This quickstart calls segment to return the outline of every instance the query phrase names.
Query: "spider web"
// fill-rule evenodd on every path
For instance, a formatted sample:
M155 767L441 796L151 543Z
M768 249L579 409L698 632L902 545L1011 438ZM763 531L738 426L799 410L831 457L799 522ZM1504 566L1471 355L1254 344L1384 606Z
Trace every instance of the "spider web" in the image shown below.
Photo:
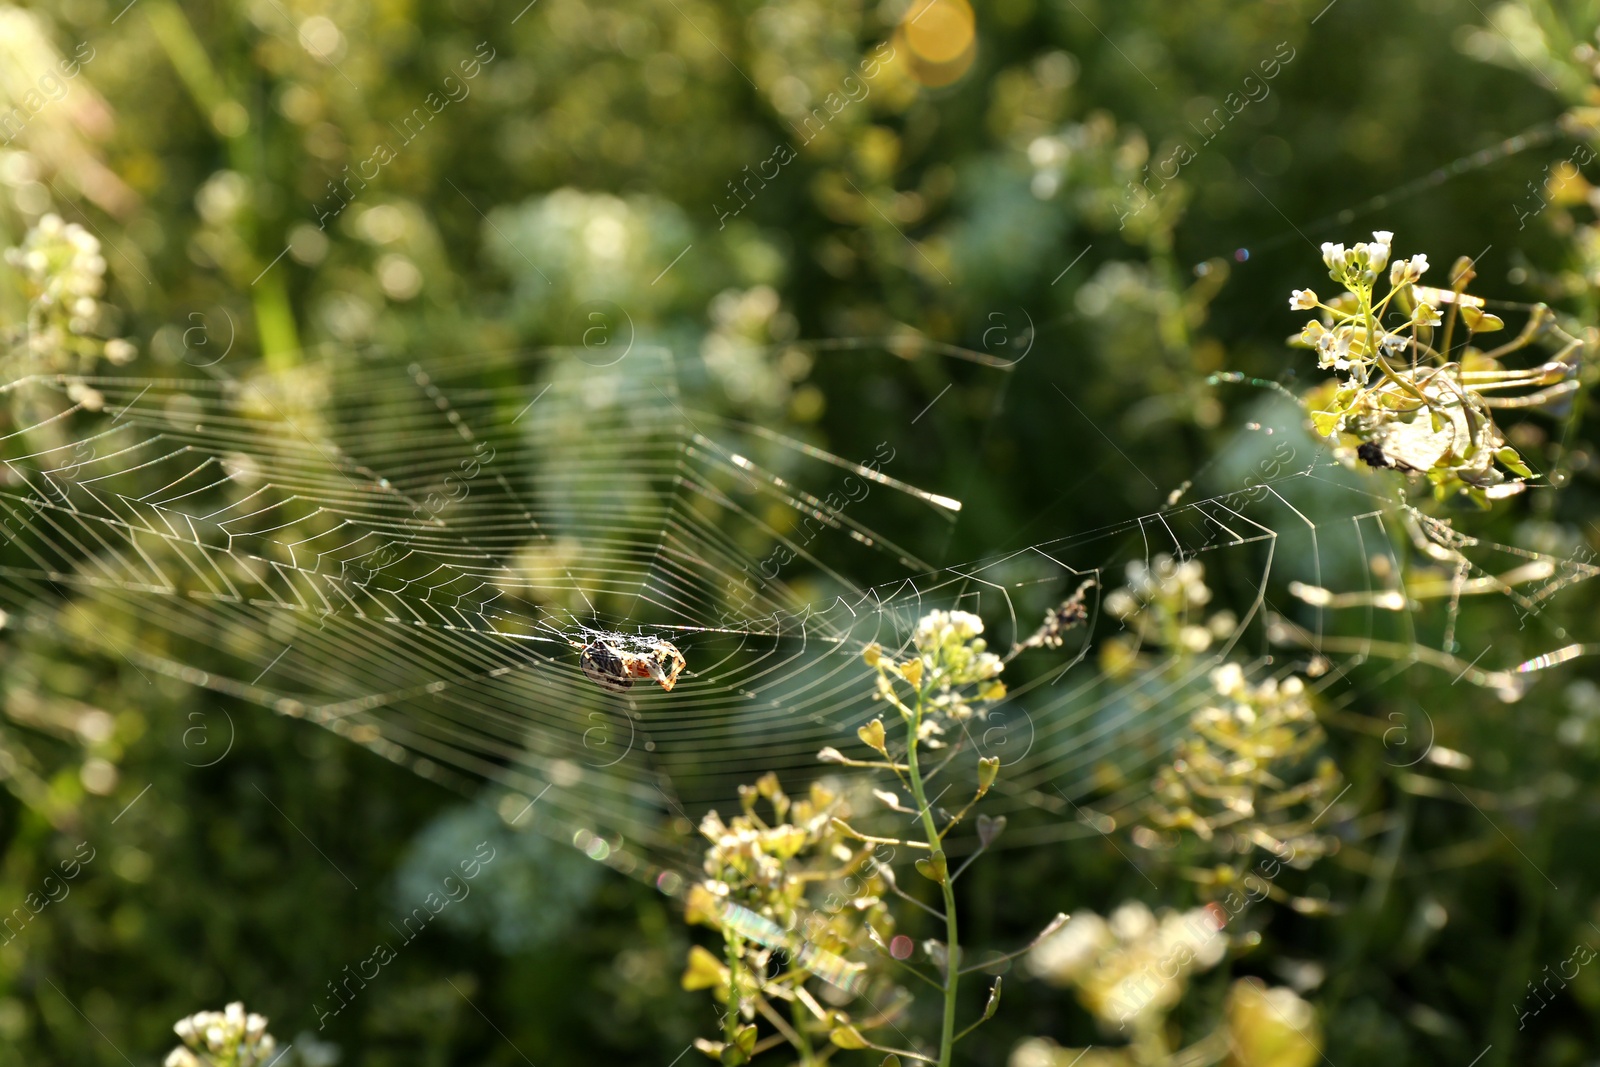
M639 878L693 863L693 825L710 806L732 807L738 786L771 769L791 788L828 770L815 757L880 711L859 654L869 642L902 649L919 615L934 608L974 610L989 621L991 645L1003 652L1026 640L1046 611L1092 578L1088 623L1063 650L1022 652L1008 668L1009 698L967 732L970 746L1005 763L995 810L1029 814L1013 844L1101 832L1134 810L1179 727L1208 696L1205 672L1228 656L1261 673L1303 669L1326 653L1354 662L1383 653L1376 620L1357 639L1324 635L1324 618L1348 603L1318 604L1303 591L1364 573L1373 545L1393 554L1403 516L1304 438L1296 409L1279 408L1280 427L1255 424L1215 461L1223 491L1115 525L952 566L927 562L961 503L893 478L894 443L856 460L688 406L668 350L641 348L611 367L592 367L566 350L465 355L401 367L381 356L307 368L295 394L270 381L31 377L8 386L12 408L32 421L5 436L4 548L0 595L16 626L55 634L198 686L325 727L427 777L470 791L489 783L503 818L576 844ZM1120 584L1123 564L1199 557L1240 610L1205 655L1180 662L1164 649L1133 675L1114 681L1084 662L1099 638L1119 625L1099 610L1099 593ZM667 639L682 649L689 667L670 694L645 683L613 695L583 677L573 645L594 630ZM1270 434L1298 434L1294 470L1248 488L1226 488ZM1456 656L1423 643L1423 608L1402 606L1400 647L1411 660L1454 670ZM922 530L921 543L898 544L874 529ZM1469 681L1495 685L1498 674L1468 665ZM1369 581L1363 612L1387 603ZM1468 563L1453 580L1483 577ZM1327 535L1351 523L1357 537Z
M1306 673L1333 709L1351 706L1381 681L1420 667L1517 699L1532 673L1588 652L1541 609L1563 590L1598 573L1586 554L1472 540L1398 502L1392 480L1347 471L1304 431L1302 410L1269 394L1244 429L1156 512L963 563L935 562L962 507L949 487L920 488L894 476L895 430L871 456L848 457L693 406L670 350L637 345L622 361L594 367L582 348L434 356L410 365L382 350L305 365L291 379L171 378L28 376L2 386L14 424L0 438L0 604L21 628L329 729L433 780L488 796L508 823L569 841L636 878L697 865L693 826L707 808L735 806L737 787L772 769L790 790L828 771L815 756L881 711L859 654L871 641L900 650L926 610L959 608L983 615L995 650L1020 652L1007 668L1008 697L961 740L1006 765L987 806L1018 817L1005 845L1102 834L1135 816L1183 724L1212 697L1206 674L1227 658L1258 676ZM1099 609L1130 561L1152 566L1162 557L1202 560L1208 582L1238 614L1209 619L1218 638L1201 656L1146 649L1134 670L1115 677L1089 660L1121 623ZM574 646L598 631L673 641L689 664L671 694L647 684L609 694L583 676ZM1510 601L1523 628L1472 659L1456 639L1462 598L1485 592ZM1322 221L1343 224L1540 141L1520 135ZM1018 651L1047 611L1088 582L1088 620L1063 649ZM1009 374L1016 364L926 341L925 352ZM874 343L836 339L807 345L817 354L871 350ZM1274 434L1291 455L1264 475ZM1386 664L1376 678L1356 675L1367 662ZM903 338L876 349L907 357ZM1304 235L1285 231L1256 250Z

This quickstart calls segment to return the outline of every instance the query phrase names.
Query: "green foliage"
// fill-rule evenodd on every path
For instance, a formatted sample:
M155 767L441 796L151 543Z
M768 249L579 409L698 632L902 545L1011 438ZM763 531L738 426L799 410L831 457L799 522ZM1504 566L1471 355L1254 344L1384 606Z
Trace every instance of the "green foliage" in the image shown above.
M195 1009L241 999L267 1016L304 1064L668 1064L697 1039L722 1062L965 1062L1047 1067L1174 1063L1578 1065L1600 1014L1600 980L1573 946L1592 944L1600 870L1591 855L1600 719L1592 672L1598 464L1588 403L1600 310L1595 5L1101 0L866 5L852 1L363 4L276 0L70 0L0 8L0 452L7 511L0 575L12 613L0 625L0 1063L153 1063ZM21 482L24 459L50 456L60 484L93 485L94 441L119 418L92 375L211 381L337 448L352 398L328 393L332 368L389 376L433 354L483 353L482 390L528 383L514 352L531 345L572 350L547 380L581 381L620 351L667 347L697 408L864 457L891 425L905 435L892 475L964 501L949 526L887 509L882 532L943 564L1120 526L1135 544L1128 581L1081 578L1012 590L1040 632L1005 651L981 646L975 614L944 612L905 649L870 653L883 713L811 767L760 780L739 815L700 824L712 847L702 881L675 901L573 849L533 836L489 795L471 800L377 756L383 742L351 726L348 739L195 684L226 657L278 655L297 630L261 631L252 647L171 648L139 631L117 582L40 580L14 530L60 490ZM1008 695L1028 701L1082 648L1043 744L1070 747L1077 781L1050 782L980 746ZM1268 535L1214 563L1162 556L1184 495L1273 507ZM1308 278L1323 240L1335 294L1296 293L1316 359L1284 346L1283 290ZM496 856L414 939L395 931L483 842ZM594 459L620 509L645 477L596 440ZM1386 229L1352 249L1333 244L1371 225L1400 231L1417 256L1394 262ZM1137 999L1127 989L1182 946L1191 958ZM528 543L522 565L560 571L571 546ZM1015 966L997 946L1027 945L1058 911L1074 915ZM783 579L825 602L831 576L797 564ZM1304 499L1273 503L1280 481L1319 462ZM30 375L61 385L66 413L13 383ZM961 786L942 814L926 787L940 773ZM375 979L348 980L382 943L394 948ZM325 510L295 521L307 542L340 520ZM179 440L195 413L175 404L163 429ZM1421 284L1426 257L1454 265L1436 288ZM784 936L818 915L810 955ZM912 850L894 867L873 858L887 841Z

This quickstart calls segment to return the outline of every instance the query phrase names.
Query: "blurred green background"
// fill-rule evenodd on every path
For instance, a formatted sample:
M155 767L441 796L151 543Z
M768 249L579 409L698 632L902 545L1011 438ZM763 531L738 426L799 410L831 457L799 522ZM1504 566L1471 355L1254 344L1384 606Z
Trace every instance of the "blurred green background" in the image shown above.
M1559 117L1590 102L1590 72L1572 53L1600 19L1595 3L1460 4L1450 0L993 0L966 17L889 0L417 2L62 0L0 11L0 90L21 122L0 131L0 245L15 246L50 211L101 236L112 335L134 343L126 374L197 377L197 344L231 377L314 378L321 363L580 344L625 307L641 340L671 347L693 402L858 458L917 416L893 475L966 504L926 550L943 566L1155 512L1187 478L1203 493L1257 462L1243 424L1283 413L1267 391L1206 381L1227 370L1300 389L1318 377L1310 356L1285 348L1289 288L1326 282L1315 245L1393 229L1398 251L1479 256L1477 293L1513 301L1550 300L1581 324L1594 321L1600 254L1582 181L1530 216L1530 188L1580 144ZM310 1064L670 1064L716 1021L709 999L678 988L690 937L671 901L559 844L506 831L492 812L324 731L79 648L68 634L12 626L0 632L5 718L0 720L0 908L19 903L86 840L95 851L67 894L0 946L0 1064L156 1064L179 1016L241 998ZM1599 1063L1600 969L1586 968L1533 1019L1521 1020L1528 989L1580 942L1595 944L1600 706L1581 660L1513 704L1384 662L1355 670L1329 733L1363 811L1348 846L1296 889L1345 904L1333 918L1277 913L1245 969L1281 982L1307 971L1333 1065ZM1179 877L1154 888L1109 843L1076 841L1008 851L963 889L969 925L991 943L1019 943L1054 910L1191 902ZM364 957L442 868L485 838L506 858L322 1032L310 1007L331 975ZM1581 465L1558 500L1520 500L1472 523L1487 540L1575 552L1600 538L1594 475ZM961 1059L1000 1064L1023 1036L1090 1041L1094 1025L1065 994L1020 983ZM1390 715L1433 708L1441 742L1474 761L1462 781L1489 817L1387 758ZM1510 604L1470 602L1460 613L1461 648L1520 642ZM1581 639L1599 604L1589 582L1566 591L1543 616ZM1183 143L1194 156L1146 202L1127 193ZM28 319L23 286L8 265L0 305L9 329ZM941 343L995 362L1027 357L1010 371L942 353ZM1200 986L1194 1011L1214 1010L1222 987ZM353 196L335 185L377 171ZM53 369L95 367L98 351ZM869 338L855 347L791 342Z

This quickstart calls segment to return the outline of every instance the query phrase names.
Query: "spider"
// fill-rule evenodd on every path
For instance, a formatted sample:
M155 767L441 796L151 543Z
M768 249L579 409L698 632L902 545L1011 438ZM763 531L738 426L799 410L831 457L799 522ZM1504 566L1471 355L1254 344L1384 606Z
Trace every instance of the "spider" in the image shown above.
M661 638L639 638L613 633L590 634L586 643L569 642L580 651L579 664L587 678L608 691L620 693L629 690L637 679L654 679L666 692L672 690L686 664L683 656L674 644Z

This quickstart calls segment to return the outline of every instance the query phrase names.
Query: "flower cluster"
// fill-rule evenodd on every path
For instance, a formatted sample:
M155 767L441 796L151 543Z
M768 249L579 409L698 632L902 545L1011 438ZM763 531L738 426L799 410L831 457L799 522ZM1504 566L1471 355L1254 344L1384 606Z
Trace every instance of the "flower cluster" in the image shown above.
M1131 561L1126 568L1126 584L1112 593L1107 601L1107 608L1113 615L1125 621L1137 620L1146 625L1150 624L1151 609L1166 615L1176 617L1186 616L1191 607L1203 607L1211 600L1211 591L1205 583L1203 565L1193 559L1177 563L1168 555L1158 554L1150 564L1142 560Z
M267 1019L255 1013L246 1014L242 1002L232 1002L221 1012L200 1012L179 1021L173 1028L185 1044L173 1049L164 1061L165 1067L260 1067L271 1060L276 1050L275 1038L266 1033Z
M1171 1059L1175 1063L1220 1063L1225 1067L1313 1067L1321 1056L1322 1038L1314 1007L1286 987L1267 987L1257 979L1247 978L1234 981L1225 1000L1222 1026ZM1063 1048L1048 1038L1032 1038L1017 1045L1010 1058L1010 1067L1138 1067L1167 1059L1159 1048L1124 1047L1079 1049Z
M1290 300L1291 310L1325 310L1332 321L1309 320L1299 339L1318 351L1319 367L1336 369L1364 382L1370 377L1379 354L1394 357L1404 352L1411 340L1408 331L1441 324L1439 311L1427 302L1416 302L1407 321L1390 331L1377 322L1369 332L1370 310L1380 321L1386 304L1408 286L1416 284L1429 266L1426 254L1397 260L1390 266L1392 232L1375 231L1372 242L1357 243L1347 250L1343 244L1324 243L1321 251L1331 279L1347 288L1347 292L1331 304L1323 304L1312 289L1294 290ZM1375 288L1387 265L1391 292L1376 308L1371 307Z
M1268 987L1258 979L1241 979L1232 985L1224 1007L1230 1067L1313 1067L1321 1057L1321 1034L1315 1009L1291 989L1284 987Z
M791 413L813 417L821 412L821 393L814 387L796 387L809 373L814 360L799 346L785 346L798 333L794 315L782 309L779 294L769 285L759 285L747 290L729 289L718 294L708 307L712 328L702 340L701 352L707 371L720 383L732 403L771 412L789 405Z
M1028 971L1050 983L1074 988L1085 1009L1109 1027L1131 1026L1137 1031L1157 1024L1182 998L1190 974L1210 968L1222 959L1227 945L1211 909L1201 908L1183 912L1164 911L1159 917L1144 904L1136 901L1121 905L1106 920L1091 911L1078 912L1060 931L1034 948L1027 958Z
M982 619L970 612L935 610L917 620L906 658L898 661L874 642L863 650L863 661L876 671L877 698L899 712L905 733L892 738L881 716L857 728L856 736L877 758L856 760L830 745L817 754L824 764L891 772L910 797L889 789L870 789L876 804L852 805L819 783L805 800L791 801L770 773L740 792L744 814L727 821L712 812L703 822L706 877L687 892L687 919L719 930L723 941L723 959L698 946L691 950L683 987L708 990L728 1008L721 1016L721 1041L698 1039L695 1047L726 1065L742 1064L784 1042L795 1048L799 1067L818 1067L839 1049L880 1051L886 1064L908 1059L951 1067L954 1045L996 1014L1002 979L994 977L982 1015L957 1033L963 956L954 883L1005 831L1005 817L975 816L975 845L965 862L953 867L943 846L999 779L1000 759L981 755L971 764L971 796L955 811L939 805L956 781L930 794L932 780L948 773L970 736L960 729L942 760L925 770L922 749L946 747L938 738L1005 696L1003 658L987 650ZM910 1004L909 994L875 963L898 967L940 991L942 1004L937 1054L879 1043L904 1034L898 1022ZM916 941L899 933L887 902L892 894L942 921L944 937ZM912 854L914 871L939 888L944 911L935 910L900 887L893 863L900 849ZM1086 585L1058 611L1057 629L1077 624ZM1068 921L1060 915L1033 944L1001 957L1002 962L1024 954ZM840 1009L859 997L872 1011L853 1016ZM904 815L920 827L921 840L905 831ZM773 812L770 823L756 813L763 798ZM815 994L807 988L811 977L827 984ZM862 800L872 781L861 780Z
M1081 1003L1107 1029L1128 1032L1129 1045L1065 1050L1046 1037L1023 1041L1012 1053L1009 1067L1142 1067L1149 1064L1222 1063L1227 1067L1310 1067L1321 1053L1321 1037L1313 1008L1288 988L1268 988L1255 979L1240 979L1231 985L1220 1025L1185 1049L1174 1051L1168 1043L1175 1031L1167 1019L1184 995L1191 977L1221 962L1227 947L1220 910L1214 905L1182 912L1164 911L1158 916L1142 903L1130 901L1104 919L1091 912L1081 913L1028 953L1027 970L1052 984L1074 988Z
M1211 672L1214 698L1195 713L1171 763L1156 774L1150 822L1160 830L1189 833L1227 860L1217 871L1197 872L1208 885L1229 886L1238 880L1237 860L1259 847L1279 856L1295 856L1299 867L1330 850L1330 840L1315 832L1315 818L1341 789L1342 777L1331 759L1318 755L1326 739L1302 680L1293 676L1250 684L1239 665L1229 663ZM1147 831L1141 844L1158 840Z
M1149 562L1134 559L1126 566L1126 583L1105 597L1105 609L1122 623L1127 632L1108 641L1101 649L1102 666L1114 676L1122 676L1139 663L1139 650L1149 647L1183 658L1205 652L1219 638L1234 630L1236 618L1226 610L1207 617L1202 612L1213 596L1204 579L1204 566L1196 560L1177 561L1165 554L1158 554Z
M99 311L96 299L102 290L106 261L101 255L99 240L76 223L66 224L56 214L46 214L28 234L22 246L8 251L6 257L8 263L22 271L31 288L30 296L42 305L67 307L71 316L69 324L74 333L87 333L92 327Z
M1338 377L1308 398L1312 424L1319 434L1342 441L1347 455L1371 466L1425 474L1441 499L1462 491L1482 503L1521 491L1532 472L1495 424L1491 408L1536 407L1561 399L1577 387L1576 366L1557 359L1530 369L1506 369L1500 359L1553 329L1555 317L1541 305L1517 339L1486 353L1470 345L1475 335L1504 329L1504 321L1485 310L1485 301L1464 292L1475 273L1466 257L1454 264L1445 290L1419 284L1429 265L1426 255L1392 258L1390 231L1375 231L1371 242L1321 246L1329 277L1345 291L1325 301L1309 288L1292 291L1290 310L1321 312L1305 324L1296 342L1317 352L1319 368L1333 370ZM1453 343L1458 321L1467 333L1459 349ZM1499 395L1518 388L1535 390L1523 396ZM1378 288L1385 276L1389 290L1380 297Z
M103 343L95 336L103 317L102 295L106 265L98 239L76 223L69 224L53 213L44 215L26 236L21 246L6 250L5 261L19 272L30 307L25 349L28 355L50 361L54 369L69 369L72 355L90 360L103 352L112 362L125 363L135 355L133 346L121 338Z
M876 644L869 645L863 655L867 663L878 670L878 697L896 705L909 722L912 710L896 697L892 678L904 681L920 696L919 742L931 748L941 747L946 725L964 722L983 710L980 705L1003 699L1007 689L999 677L1005 665L1000 655L987 651L982 618L969 612L933 610L921 618L913 633L914 656L897 664Z
M840 810L839 798L818 782L813 784L808 797L792 801L782 790L775 774L768 773L753 786L740 787L744 813L725 822L714 809L701 821L700 833L711 843L705 854L704 869L709 879L701 887L716 897L735 901L787 926L794 919L796 907L803 895L806 881L790 865L798 856L832 842L831 820ZM776 818L770 826L755 810L759 798L766 798Z
M787 1040L798 1049L809 1049L813 1038L840 1032L855 1034L872 1024L818 1001L806 988L807 979L820 976L846 999L865 985L864 966L845 955L891 936L894 923L880 897L887 889L870 846L854 849L846 842L837 818L849 810L824 784L813 783L807 797L793 800L784 793L776 776L770 773L740 790L743 813L725 821L713 810L699 828L710 843L704 858L705 879L689 888L686 897L686 920L716 929L723 938L723 959L699 946L692 947L682 982L685 989L709 989L723 1006L722 1041L697 1040L696 1047L724 1064L742 1063L778 1041ZM773 1005L786 1003L789 1020L764 1042L757 1039L757 1017L779 1020ZM843 889L816 903L807 894L835 885ZM770 823L756 812L762 799L773 813Z
M997 655L986 651L986 643L980 636L984 630L983 620L975 614L959 611L932 611L920 619L913 635L913 643L925 664L924 679L929 685L945 690L971 684L984 683L979 699L996 699L1004 693L1003 683L993 682L1003 669L1003 663Z

